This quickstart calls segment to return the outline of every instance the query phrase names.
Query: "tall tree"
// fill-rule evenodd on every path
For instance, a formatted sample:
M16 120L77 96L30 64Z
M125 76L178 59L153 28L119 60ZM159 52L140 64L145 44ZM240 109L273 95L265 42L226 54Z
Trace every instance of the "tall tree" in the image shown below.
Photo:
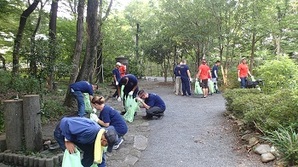
M98 38L98 0L88 0L87 7L87 16L86 20L87 24L87 36L86 49L86 53L80 70L77 79L77 81L82 80L87 80L92 81L92 77L94 66L95 59L97 54Z
M54 69L56 61L57 55L57 50L58 52L57 45L56 32L57 20L58 2L58 0L52 0L50 15L49 28L49 51L47 67L48 71L48 75L47 82L49 91L50 90L52 90L54 81Z
M34 1L26 10L25 9L21 15L19 25L18 31L16 35L16 37L14 41L13 54L13 66L12 73L13 75L17 75L19 72L19 55L21 44L22 39L24 30L25 28L27 19L30 15L36 8L40 0L34 0Z

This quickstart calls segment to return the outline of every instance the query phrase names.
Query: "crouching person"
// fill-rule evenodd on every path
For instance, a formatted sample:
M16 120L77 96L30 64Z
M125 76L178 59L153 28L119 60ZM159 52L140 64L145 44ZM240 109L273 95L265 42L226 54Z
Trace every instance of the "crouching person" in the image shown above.
M161 98L161 97L156 94L152 93L148 93L143 90L140 90L138 93L138 97L135 98L142 104L139 106L146 109L146 116L143 116L143 119L152 119L154 116L158 118L162 118L164 114L164 112L166 108L166 106L164 102Z
M90 114L90 118L101 126L106 127L113 126L115 129L118 135L118 140L116 144L114 145L113 149L118 149L121 144L124 140L123 141L123 136L127 133L128 129L126 122L120 114L121 113L108 105L105 104L105 98L102 96L95 96L92 100L91 102L93 106L98 112Z
M81 162L84 167L90 167L93 163L97 163L99 167L104 167L106 166L104 154L104 147L108 146L108 150L113 150L111 149L118 140L117 134L114 128L111 126L107 128L103 128L93 121L87 118L83 117L64 117L56 127L54 132L54 136L63 151L68 150L70 154L74 153L76 149L76 146L81 149L84 153Z

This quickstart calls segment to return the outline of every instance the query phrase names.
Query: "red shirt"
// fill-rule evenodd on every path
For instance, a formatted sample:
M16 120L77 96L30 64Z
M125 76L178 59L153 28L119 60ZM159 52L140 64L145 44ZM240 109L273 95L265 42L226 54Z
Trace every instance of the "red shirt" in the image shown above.
M210 78L209 75L210 77L210 72L209 74L210 69L208 65L201 64L198 69L200 72L201 70L199 77L199 79L203 80L206 79Z
M120 75L121 79L125 74L126 76L126 66L125 65L121 65L119 68Z
M240 71L239 74L240 76L238 77L244 78L242 77L247 77L248 75L248 68L247 64L240 63L238 66L238 70Z

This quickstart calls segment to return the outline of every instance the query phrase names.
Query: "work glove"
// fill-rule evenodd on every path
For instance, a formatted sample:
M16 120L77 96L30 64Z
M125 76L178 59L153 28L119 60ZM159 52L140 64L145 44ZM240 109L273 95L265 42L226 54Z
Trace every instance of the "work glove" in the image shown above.
M198 78L196 78L195 80L197 83L198 79Z
M97 123L99 119L97 115L93 113L90 114L90 119Z
M97 111L97 109L95 108L93 108L93 113L96 113Z
M117 99L117 101L121 102L119 101L121 101L121 97L119 96Z
M119 85L118 81L116 81L115 84L118 85Z
M132 95L131 96L133 95L133 91L130 91L128 95Z
M241 82L241 80L242 79L238 78L238 82Z

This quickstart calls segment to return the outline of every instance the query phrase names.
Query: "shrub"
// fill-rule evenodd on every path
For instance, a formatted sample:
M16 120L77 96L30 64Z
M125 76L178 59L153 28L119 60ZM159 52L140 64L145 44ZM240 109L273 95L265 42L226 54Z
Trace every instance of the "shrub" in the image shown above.
M266 137L263 137L270 142L275 146L282 157L282 161L283 159L287 164L289 166L298 165L298 134L297 134L292 126L287 126L289 127L279 127L277 130L273 131L266 131Z
M282 89L292 89L296 88L296 84L298 81L297 77L298 75L298 70L297 66L294 62L294 61L286 57L282 57L278 60L274 60L266 61L264 65L260 66L256 71L258 75L262 78L264 82L264 86L262 88L265 93L273 93L277 90Z
M285 90L279 90L275 94L260 96L256 96L253 104L254 106L250 108L250 111L245 112L244 117L245 122L249 124L256 124L260 128L265 131L272 130L276 130L280 126L288 126L296 122L298 118L298 113L296 110L298 104L297 91Z

